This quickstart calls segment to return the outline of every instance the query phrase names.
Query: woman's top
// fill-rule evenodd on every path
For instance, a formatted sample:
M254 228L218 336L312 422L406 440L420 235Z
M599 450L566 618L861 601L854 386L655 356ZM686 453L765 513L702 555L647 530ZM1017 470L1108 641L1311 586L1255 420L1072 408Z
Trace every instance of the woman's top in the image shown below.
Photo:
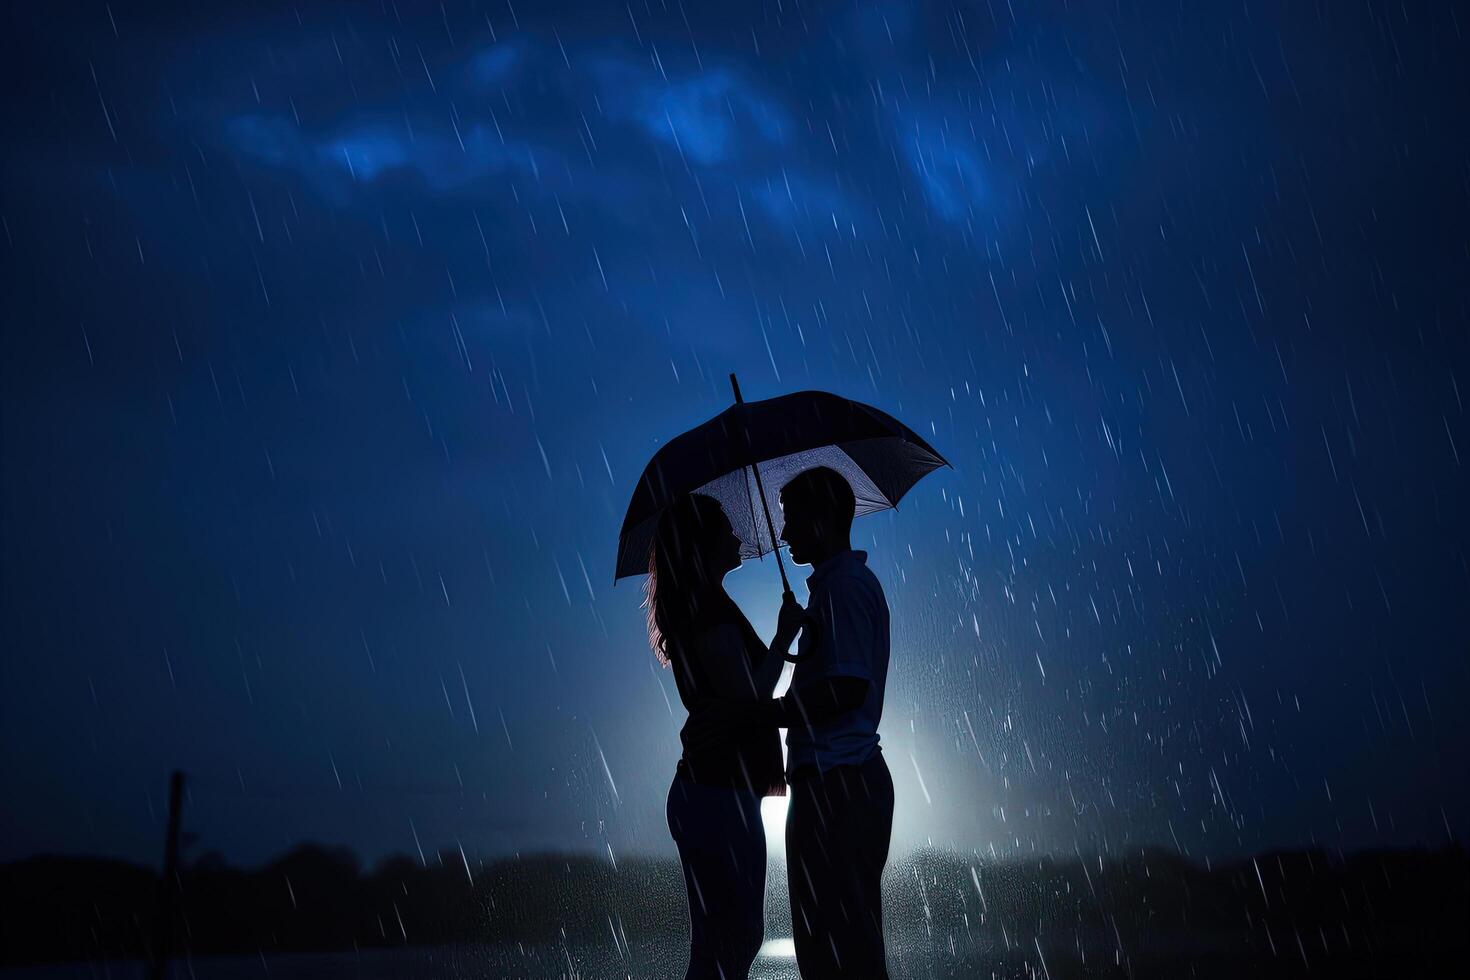
M677 651L671 662L681 701L692 712L704 697L752 701L769 699L780 675L782 658L768 649L733 602L728 610L696 632L691 649ZM678 765L677 772L702 784L743 788L761 796L780 796L786 793L779 729L773 725L738 729L719 743L695 752L686 747Z

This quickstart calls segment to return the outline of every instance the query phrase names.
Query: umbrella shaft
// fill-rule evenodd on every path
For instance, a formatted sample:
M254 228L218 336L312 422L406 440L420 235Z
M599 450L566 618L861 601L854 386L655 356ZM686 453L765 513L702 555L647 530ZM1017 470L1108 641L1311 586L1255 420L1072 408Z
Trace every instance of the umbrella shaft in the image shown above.
M791 592L780 553L779 543L776 539L774 527L759 471L757 464L752 464L751 469L754 475L757 488L761 501L769 532L772 540L772 544L783 586L783 591ZM743 404L743 398L735 375L732 371L730 379L736 404Z

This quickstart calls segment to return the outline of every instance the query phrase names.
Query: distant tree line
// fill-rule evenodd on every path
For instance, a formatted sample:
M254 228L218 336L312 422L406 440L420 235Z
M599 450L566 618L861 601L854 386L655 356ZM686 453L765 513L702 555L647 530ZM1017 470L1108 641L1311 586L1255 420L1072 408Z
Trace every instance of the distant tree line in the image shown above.
M929 850L889 867L884 928L912 944L952 950L979 937L999 954L1074 935L1078 956L1102 957L1129 976L1138 963L1228 961L1240 969L1274 967L1287 972L1353 963L1348 975L1373 975L1375 963L1413 969L1465 961L1470 920L1470 863L1462 847L1335 856L1322 851L1287 851L1205 868L1168 851L1148 850L1111 858L993 861ZM686 929L684 884L677 862L643 858L611 860L579 855L541 855L476 863L454 850L426 862L395 856L366 871L352 852L307 843L256 869L231 868L218 855L206 855L181 871L177 944L191 955L277 953L470 943L622 947L660 937L681 941ZM152 934L159 884L156 872L120 861L40 856L0 867L0 966L60 960L116 960L144 958ZM768 884L768 935L790 935L783 869L777 865Z

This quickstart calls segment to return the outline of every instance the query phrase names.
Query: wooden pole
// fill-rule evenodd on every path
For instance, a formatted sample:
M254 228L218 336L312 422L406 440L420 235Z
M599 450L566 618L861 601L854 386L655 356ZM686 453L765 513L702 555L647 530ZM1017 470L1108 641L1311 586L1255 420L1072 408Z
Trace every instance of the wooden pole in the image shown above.
M780 545L776 538L774 527L758 467L752 464L751 469L754 475L757 488L767 522L780 575L783 585L784 594L788 595L792 594L785 572L780 553ZM743 404L743 400L736 376L733 372L729 376L736 404Z
M174 770L171 775L168 819L164 865L160 886L154 941L151 960L150 980L165 980L168 972L168 960L173 942L174 923L177 912L177 897L179 889L179 843L183 792L185 777L182 771Z

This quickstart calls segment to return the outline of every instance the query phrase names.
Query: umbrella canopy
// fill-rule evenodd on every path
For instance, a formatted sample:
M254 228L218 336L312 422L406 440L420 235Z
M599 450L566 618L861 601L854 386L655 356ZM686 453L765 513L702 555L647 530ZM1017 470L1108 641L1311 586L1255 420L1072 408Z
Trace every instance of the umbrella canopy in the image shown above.
M648 573L651 543L662 511L681 495L700 492L720 502L742 544L741 557L750 559L774 550L782 527L780 509L771 498L796 474L824 465L844 475L854 492L857 516L894 507L922 476L949 463L915 432L879 409L823 391L809 390L754 402L738 402L717 416L669 441L653 456L640 477L621 528L615 579ZM771 506L768 518L753 468Z

